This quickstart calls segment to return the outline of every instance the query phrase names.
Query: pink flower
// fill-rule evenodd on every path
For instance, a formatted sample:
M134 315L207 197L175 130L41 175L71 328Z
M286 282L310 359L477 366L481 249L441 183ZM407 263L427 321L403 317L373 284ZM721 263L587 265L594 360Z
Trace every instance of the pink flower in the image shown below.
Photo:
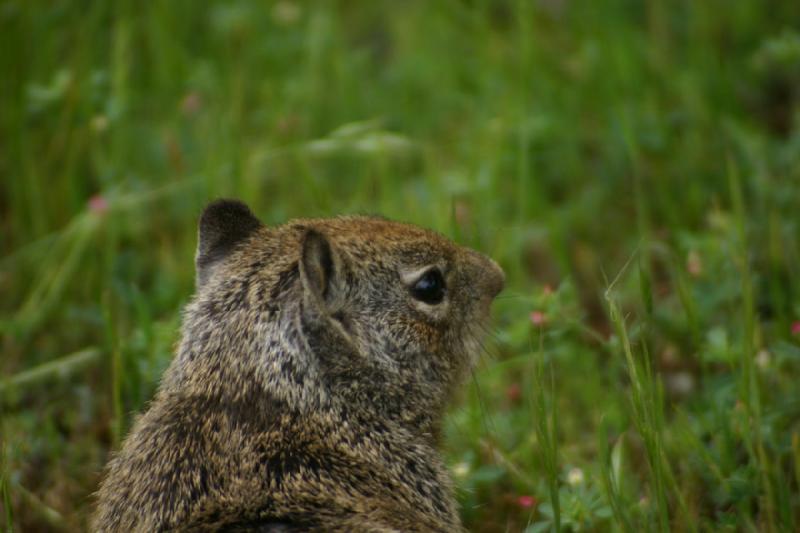
M800 321L796 321L794 322L793 322L791 327L791 331L793 335L800 335Z
M516 503L523 508L529 508L534 507L537 503L536 498L530 495L521 495L516 499Z
M539 327L543 326L547 320L546 315L541 311L536 310L530 313L529 318L532 324Z
M98 214L103 214L108 210L109 206L108 200L100 194L96 194L89 199L87 203L89 211Z

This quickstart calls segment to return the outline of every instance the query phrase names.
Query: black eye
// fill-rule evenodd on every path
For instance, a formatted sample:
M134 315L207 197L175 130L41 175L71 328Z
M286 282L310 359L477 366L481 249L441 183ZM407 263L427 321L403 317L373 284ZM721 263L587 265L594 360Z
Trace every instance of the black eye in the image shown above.
M434 305L440 303L444 298L446 290L445 282L441 273L438 269L431 269L424 273L415 283L411 289L411 293L413 297L427 304Z

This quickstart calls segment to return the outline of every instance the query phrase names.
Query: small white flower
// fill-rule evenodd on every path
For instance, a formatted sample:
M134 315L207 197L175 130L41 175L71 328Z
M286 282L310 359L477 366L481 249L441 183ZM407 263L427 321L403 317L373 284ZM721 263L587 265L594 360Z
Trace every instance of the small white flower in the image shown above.
M685 371L682 371L667 375L665 379L668 390L675 394L684 396L692 393L695 388L695 377L689 372Z
M93 131L97 133L101 133L107 130L109 123L108 118L104 115L95 115L91 121L91 127Z
M762 349L757 353L755 363L761 370L765 370L769 367L771 358L769 351L765 349Z
M296 3L288 1L280 1L274 5L272 12L272 16L275 21L281 24L290 25L298 21L301 15L301 8Z
M452 469L453 473L456 477L462 478L466 478L470 471L470 465L466 462L461 462L454 465Z
M576 486L582 484L584 480L584 475L583 471L579 468L575 467L570 470L567 475L567 482L572 486Z

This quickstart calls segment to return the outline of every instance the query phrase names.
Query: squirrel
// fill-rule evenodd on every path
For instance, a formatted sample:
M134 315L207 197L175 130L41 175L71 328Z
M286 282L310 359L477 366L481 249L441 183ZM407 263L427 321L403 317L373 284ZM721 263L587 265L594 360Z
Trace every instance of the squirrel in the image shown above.
M196 292L183 314L182 339L147 411L137 417L119 452L112 457L100 486L92 526L95 531L366 531L463 531L449 474L438 451L444 407L477 360L493 299L504 287L504 273L494 260L425 229L372 216L343 216L327 219L297 219L277 227L264 226L243 202L219 199L208 205L200 217L196 258Z

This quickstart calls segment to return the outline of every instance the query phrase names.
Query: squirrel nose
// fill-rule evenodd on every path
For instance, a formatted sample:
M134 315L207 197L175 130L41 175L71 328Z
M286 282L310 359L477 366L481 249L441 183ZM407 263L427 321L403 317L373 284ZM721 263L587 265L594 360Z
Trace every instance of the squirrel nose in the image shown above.
M490 258L487 258L490 265L488 274L489 280L488 287L492 298L496 297L503 289L505 285L505 276L504 272L497 262Z
M485 290L489 297L493 299L503 290L505 283L505 275L501 267L492 259L482 254L470 250L474 263L477 268L477 278L481 288Z

